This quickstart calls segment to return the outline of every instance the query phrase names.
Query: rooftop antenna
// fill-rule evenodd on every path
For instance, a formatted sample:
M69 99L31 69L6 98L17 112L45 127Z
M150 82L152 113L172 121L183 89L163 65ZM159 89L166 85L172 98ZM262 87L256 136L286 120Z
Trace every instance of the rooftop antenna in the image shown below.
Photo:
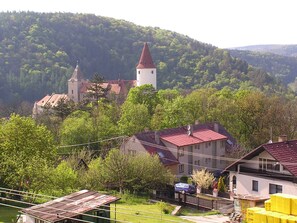
M268 143L272 143L273 142L272 139L272 126L270 126L270 141L269 139Z

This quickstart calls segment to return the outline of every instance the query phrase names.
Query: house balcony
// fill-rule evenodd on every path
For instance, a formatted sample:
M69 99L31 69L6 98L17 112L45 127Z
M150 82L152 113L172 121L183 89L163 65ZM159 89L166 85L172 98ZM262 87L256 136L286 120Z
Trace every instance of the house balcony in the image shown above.
M250 175L255 176L266 178L275 179L281 180L288 181L295 183L297 183L297 177L295 176L284 173L280 173L279 171L269 171L265 170L257 169L241 166L240 167L238 172L242 174Z

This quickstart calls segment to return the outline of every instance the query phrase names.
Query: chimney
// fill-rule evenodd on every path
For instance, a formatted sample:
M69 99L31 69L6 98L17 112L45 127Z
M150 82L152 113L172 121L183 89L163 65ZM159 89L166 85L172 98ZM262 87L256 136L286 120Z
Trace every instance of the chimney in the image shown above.
M219 132L219 124L218 123L214 123L214 130L215 132Z
M287 141L287 135L280 135L278 138L278 142L283 142Z
M155 142L158 144L160 144L160 135L158 131L155 131Z
M193 134L193 125L188 125L187 128L187 134L188 136L192 136Z

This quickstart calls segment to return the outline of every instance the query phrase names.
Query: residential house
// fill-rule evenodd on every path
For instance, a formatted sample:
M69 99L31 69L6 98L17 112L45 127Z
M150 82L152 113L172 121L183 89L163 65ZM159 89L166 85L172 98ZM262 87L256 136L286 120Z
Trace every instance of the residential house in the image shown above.
M22 214L22 219L17 222L30 223L68 223L84 222L105 223L110 223L110 204L120 199L116 197L108 195L100 194L96 192L86 190L82 190L71 194L48 202L30 207L29 208L25 208L20 211Z
M266 197L268 198L270 194L278 193L282 193L294 195L297 195L297 140L287 141L285 136L281 136L278 142L273 143L271 142L262 145L256 148L226 168L226 171L229 171L230 186L230 190L235 192L239 195L252 195Z
M178 177L185 175L191 175L195 169L196 170L206 168L213 173L220 172L229 164L226 158L228 151L235 143L234 138L218 123L209 123L207 124L198 124L163 130L156 132L146 132L135 134L128 140L122 144L121 149L124 153L135 154L145 152L158 155L162 163L171 170L172 173Z

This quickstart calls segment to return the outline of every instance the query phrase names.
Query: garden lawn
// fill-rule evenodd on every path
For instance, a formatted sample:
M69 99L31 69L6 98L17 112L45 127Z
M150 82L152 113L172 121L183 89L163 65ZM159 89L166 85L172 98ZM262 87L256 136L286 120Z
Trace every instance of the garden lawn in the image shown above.
M180 222L178 223L184 222L186 223L191 222L180 218L176 216L173 216L169 214L165 214L161 212L160 207L156 204L149 204L151 203L143 204L130 204L122 202L120 202L116 204L116 220L129 221L127 222L138 223L151 223ZM115 204L111 204L111 219L115 219Z
M0 223L8 223L15 222L16 218L18 214L18 209L14 208L7 207L0 205Z

